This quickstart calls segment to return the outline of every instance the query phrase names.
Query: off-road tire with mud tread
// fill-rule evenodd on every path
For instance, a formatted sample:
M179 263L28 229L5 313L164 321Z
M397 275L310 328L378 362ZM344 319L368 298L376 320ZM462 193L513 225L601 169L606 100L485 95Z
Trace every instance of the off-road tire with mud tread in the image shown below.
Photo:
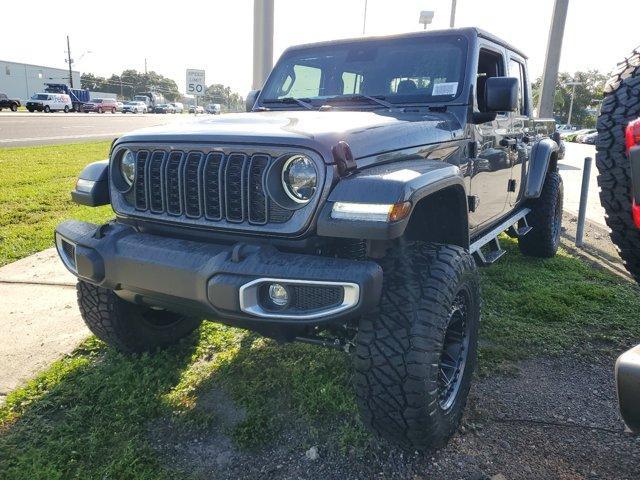
M130 353L156 350L176 343L199 326L201 320L162 310L153 310L147 307L133 304L126 301L117 296L113 291L82 281L77 282L77 297L81 315L89 329L99 338L109 345L123 352Z
M381 262L383 269L383 290L377 310L362 318L359 325L354 356L354 384L362 421L376 434L406 448L422 450L443 447L457 428L464 410L477 355L477 333L480 317L480 291L476 265L471 255L460 247L415 241L400 243L397 248L392 249ZM469 297L469 341L466 363L453 404L445 410L440 406L438 383L441 351L453 300L463 290Z
M598 138L596 144L596 165L599 173L598 178L601 203L606 212L605 219L611 231L611 239L617 247L628 271L640 282L640 230L635 227L632 218L631 208L632 189L629 165L625 143L625 130L628 123L640 116L640 46L631 55L618 65L617 69L605 86L605 94L597 124Z
M558 172L552 170L547 173L541 195L529 204L531 211L527 216L528 225L532 227L530 232L518 239L519 248L522 254L541 258L550 258L556 255L559 244L563 205L563 185L561 176Z

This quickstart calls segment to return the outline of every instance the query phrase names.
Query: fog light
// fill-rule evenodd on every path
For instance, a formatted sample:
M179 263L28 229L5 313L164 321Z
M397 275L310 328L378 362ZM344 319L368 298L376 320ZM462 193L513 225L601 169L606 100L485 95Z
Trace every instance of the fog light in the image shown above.
M271 301L275 305L279 307L283 307L287 305L289 301L289 295L288 291L286 287L280 284L274 283L269 286L268 294Z

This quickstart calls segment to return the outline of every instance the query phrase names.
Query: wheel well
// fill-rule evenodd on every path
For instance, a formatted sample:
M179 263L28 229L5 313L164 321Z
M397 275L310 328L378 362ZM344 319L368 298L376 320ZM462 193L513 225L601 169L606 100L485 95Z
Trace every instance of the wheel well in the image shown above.
M420 200L415 206L405 233L407 239L456 245L465 248L469 248L468 219L468 206L464 190L458 186L452 186L434 193Z

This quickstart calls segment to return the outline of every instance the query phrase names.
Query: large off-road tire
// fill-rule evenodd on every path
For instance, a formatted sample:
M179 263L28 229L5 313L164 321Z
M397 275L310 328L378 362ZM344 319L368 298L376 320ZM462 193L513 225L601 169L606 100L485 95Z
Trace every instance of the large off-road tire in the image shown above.
M200 319L180 315L175 313L162 310L156 310L124 301L111 290L102 288L80 280L77 284L77 292L78 302L81 314L87 326L95 335L106 343L121 351L129 353L155 350L176 343L200 325Z
M401 243L382 260L383 274L383 290L377 311L361 318L357 334L354 361L354 383L362 421L375 433L406 448L423 450L442 447L457 429L464 410L477 355L477 335L480 316L480 299L479 282L475 262L465 250L456 246L419 242Z
M561 176L556 170L548 171L540 196L530 203L531 213L527 216L528 224L532 227L529 233L519 238L518 243L520 250L524 255L543 258L549 258L556 255L560 241L563 206L563 185Z
M640 47L629 57L619 64L618 68L605 86L605 93L600 115L597 122L598 138L596 144L596 164L599 173L598 178L601 203L606 212L605 219L611 231L611 239L617 247L627 270L640 282L640 232L633 223L631 210L632 204L632 190L629 165L625 144L625 130L628 123L640 116Z

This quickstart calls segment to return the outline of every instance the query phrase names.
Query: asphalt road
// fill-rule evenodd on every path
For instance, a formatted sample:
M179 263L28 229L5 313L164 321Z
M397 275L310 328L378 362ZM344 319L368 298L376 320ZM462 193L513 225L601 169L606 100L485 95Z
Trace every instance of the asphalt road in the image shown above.
M110 139L132 130L140 128L165 124L178 121L183 121L193 117L193 115L129 114L65 113L59 112L46 114L42 113L16 112L0 112L0 148L52 144L71 143L95 140Z

